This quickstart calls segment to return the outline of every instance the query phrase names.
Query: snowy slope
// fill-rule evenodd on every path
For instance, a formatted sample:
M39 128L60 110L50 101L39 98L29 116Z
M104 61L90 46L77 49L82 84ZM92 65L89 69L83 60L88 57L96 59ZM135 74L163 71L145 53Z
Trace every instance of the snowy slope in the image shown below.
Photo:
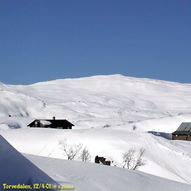
M191 184L191 169L187 167L191 166L191 142L174 141L158 136L157 132L171 133L172 131L176 130L182 121L191 121L191 85L157 80L135 78L118 75L112 75L110 76L95 76L86 78L57 80L24 86L20 86L0 84L0 133L21 152L43 156L61 158L66 158L58 143L66 138L70 143L74 142L81 143L87 146L91 153L93 159L97 154L114 159L119 165L121 162L121 154L131 148L137 149L142 148L146 149L145 157L146 165L139 170L169 179L185 183ZM36 118L52 118L54 115L57 118L66 118L75 125L74 130L36 129L31 129L25 126ZM169 134L160 134L163 136L170 138ZM135 130L132 129L136 126Z
M190 185L182 184L157 177L147 174L139 172L127 170L115 167L111 167L95 164L87 163L72 161L68 161L50 158L33 156L31 155L24 155L36 165L37 165L48 174L56 179L61 185L63 180L67 180L74 183L74 185L77 191L117 191L123 191L127 190L132 191L142 191L140 190L149 191L161 191L165 190L172 191L190 191L191 187ZM48 165L51 168L47 168Z
M175 125L180 123L181 119L189 119L191 115L191 93L191 84L183 84L147 79L142 79L120 76L122 75L112 75L110 76L96 76L87 78L71 79L58 80L39 83L27 86L14 86L2 84L0 86L1 95L0 104L1 115L5 117L9 114L18 118L20 117L43 118L55 116L59 118L68 118L78 126L85 128L89 128L91 126L99 126L107 124L114 125L118 125L151 119L157 119L166 120L163 118L170 118L175 116L176 120ZM162 129L169 131L176 129L175 127L165 125Z
M42 183L47 184L45 183L50 182L53 184L57 184L55 181L38 168L32 163L28 160L22 155L18 152L1 136L0 137L0 190L5 190L7 189L3 189L3 184L12 185L16 185L20 184L21 185L25 184L26 185L30 185L32 189L33 188L33 184L38 183Z
M161 191L165 188L168 188L169 191L178 191L182 190L187 191L191 189L191 186L155 177L147 174L134 172L121 169L114 167L107 167L100 165L87 164L80 162L68 161L29 155L25 155L25 157L19 153L1 136L0 137L0 190L7 190L3 188L3 184L10 185L21 185L30 186L32 187L25 190L34 190L34 184L49 185L51 184L51 186L58 185L58 182L61 186L74 187L75 185L75 190L82 191L98 191L109 191L107 190L113 191L117 189L119 191L123 191L127 189L133 191L140 191L143 187L145 191L149 191L155 189L155 191ZM19 189L7 189L10 190L21 190ZM39 166L41 170L35 166L35 165ZM46 190L41 188L37 190ZM44 170L48 175L43 172ZM25 159L28 158L29 160Z
M95 129L75 130L69 131L71 130L40 129L36 128L32 129L23 129L6 131L2 132L5 138L9 140L20 152L43 156L61 158L66 158L61 146L59 143L62 141L67 140L69 144L82 144L88 148L92 156L92 160L93 162L96 155L108 157L108 159L116 161L117 165L121 167L122 161L122 154L132 148L138 150L143 147L146 151L144 158L147 165L141 167L139 170L158 176L185 183L191 183L191 171L189 167L191 164L191 142L176 141L169 140L149 133L132 131L127 130L124 128L107 128Z

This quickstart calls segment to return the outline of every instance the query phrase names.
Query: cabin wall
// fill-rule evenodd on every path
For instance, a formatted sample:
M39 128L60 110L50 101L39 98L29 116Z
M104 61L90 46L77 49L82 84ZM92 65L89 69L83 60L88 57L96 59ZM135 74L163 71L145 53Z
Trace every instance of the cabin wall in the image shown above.
M186 140L191 141L191 136L184 135L180 135L176 136L177 135L172 135L172 140Z
M72 129L72 127L62 126L49 126L49 128L64 129Z

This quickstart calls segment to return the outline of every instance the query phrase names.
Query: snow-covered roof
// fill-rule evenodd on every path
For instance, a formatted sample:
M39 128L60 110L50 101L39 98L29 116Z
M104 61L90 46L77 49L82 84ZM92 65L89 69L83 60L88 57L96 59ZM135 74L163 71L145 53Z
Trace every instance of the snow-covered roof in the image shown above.
M45 120L40 120L40 123L44 125L45 126L53 124L49 121Z

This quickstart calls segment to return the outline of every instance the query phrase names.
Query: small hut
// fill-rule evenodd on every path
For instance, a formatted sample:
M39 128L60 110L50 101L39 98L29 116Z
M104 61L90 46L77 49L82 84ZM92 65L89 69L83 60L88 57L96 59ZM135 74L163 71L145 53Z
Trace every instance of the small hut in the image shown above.
M172 133L172 139L175 140L184 140L191 141L191 122L183 122L178 128L175 132Z
M74 125L68 121L64 119L55 119L55 117L52 118L54 119L36 119L27 126L31 127L35 127L48 128L66 129L72 129L72 125L73 127Z

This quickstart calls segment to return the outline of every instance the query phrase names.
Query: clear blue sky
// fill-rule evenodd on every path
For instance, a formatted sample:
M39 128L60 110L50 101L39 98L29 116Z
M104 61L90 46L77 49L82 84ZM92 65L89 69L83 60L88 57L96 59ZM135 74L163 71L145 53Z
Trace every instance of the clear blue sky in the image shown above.
M62 78L71 78L95 75L116 74L121 74L129 76L153 78L158 79L191 83L191 0L0 0L0 81L12 84L25 84Z

